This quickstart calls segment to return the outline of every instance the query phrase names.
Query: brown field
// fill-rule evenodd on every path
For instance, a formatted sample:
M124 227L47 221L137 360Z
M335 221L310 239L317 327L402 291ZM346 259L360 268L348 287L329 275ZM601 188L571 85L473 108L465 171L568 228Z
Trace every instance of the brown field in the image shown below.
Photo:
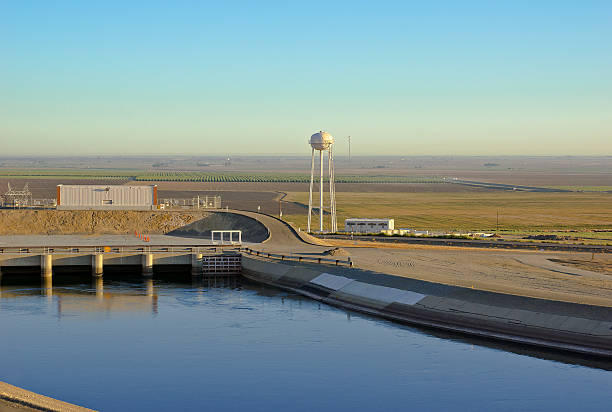
M596 229L612 231L612 195L605 193L549 193L488 191L484 193L337 193L338 218L340 229L346 217L385 217L394 218L396 228L404 227L423 230L444 231L495 231L498 209L500 229L510 232L565 231L572 230L586 232ZM307 204L309 194L302 192L288 193L287 200ZM306 215L301 215L285 216L299 227L306 227ZM612 232L605 236L612 238Z

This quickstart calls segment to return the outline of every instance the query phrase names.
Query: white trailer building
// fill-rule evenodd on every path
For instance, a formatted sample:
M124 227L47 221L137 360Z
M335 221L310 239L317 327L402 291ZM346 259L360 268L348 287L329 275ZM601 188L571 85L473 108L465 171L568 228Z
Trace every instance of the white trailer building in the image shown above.
M157 189L157 185L149 186L98 185L57 185L57 210L152 210L158 208Z
M364 233L379 233L386 230L394 230L394 219L383 219L361 218L350 218L345 220L345 232Z

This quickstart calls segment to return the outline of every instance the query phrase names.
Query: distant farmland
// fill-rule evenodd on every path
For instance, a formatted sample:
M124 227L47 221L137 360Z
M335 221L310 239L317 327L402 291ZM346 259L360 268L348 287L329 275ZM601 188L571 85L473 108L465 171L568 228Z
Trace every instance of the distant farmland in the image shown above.
M133 180L140 181L165 181L188 182L245 182L249 183L264 182L276 182L307 183L310 179L310 175L300 174L287 174L273 173L257 174L235 173L201 173L179 172L161 172L136 176ZM340 175L336 177L335 181L339 183L444 183L443 179L436 177L408 176L376 175Z
M125 170L86 169L76 170L50 169L41 169L39 170L0 170L0 178L7 179L111 179L157 182L161 181L170 182L209 182L213 183L228 182L255 183L309 183L310 176L306 174L223 172L156 172ZM338 175L335 181L339 183L420 183L426 184L439 183L444 183L442 178L434 176L365 175Z

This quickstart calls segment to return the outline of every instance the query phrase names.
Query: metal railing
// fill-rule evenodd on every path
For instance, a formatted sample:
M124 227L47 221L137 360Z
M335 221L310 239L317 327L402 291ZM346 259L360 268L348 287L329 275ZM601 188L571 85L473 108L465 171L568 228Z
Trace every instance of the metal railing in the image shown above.
M193 253L212 254L230 250L240 250L233 245L167 245L132 245L110 246L87 246L79 245L77 246L63 245L61 246L4 246L0 247L0 255L12 254L19 255L62 254L111 254L134 253Z
M347 257L346 260L340 259L334 259L318 257L304 256L299 256L288 254L281 254L258 251L248 248L242 248L241 251L245 252L251 255L284 261L292 261L310 263L327 264L331 264L337 266L342 266L353 267L353 262L350 257Z

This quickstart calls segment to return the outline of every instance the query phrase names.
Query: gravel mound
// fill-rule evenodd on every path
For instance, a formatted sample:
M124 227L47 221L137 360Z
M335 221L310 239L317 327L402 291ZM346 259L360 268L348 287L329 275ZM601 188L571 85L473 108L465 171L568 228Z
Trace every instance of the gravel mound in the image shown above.
M344 249L337 247L336 247L323 252L324 255L335 256L348 256L351 254L348 252Z
M47 235L70 234L127 234L136 232L151 234L166 234L204 218L210 214L209 212L185 211L127 211L123 210L111 211L69 211L47 210L0 210L0 235L17 235L42 234Z

